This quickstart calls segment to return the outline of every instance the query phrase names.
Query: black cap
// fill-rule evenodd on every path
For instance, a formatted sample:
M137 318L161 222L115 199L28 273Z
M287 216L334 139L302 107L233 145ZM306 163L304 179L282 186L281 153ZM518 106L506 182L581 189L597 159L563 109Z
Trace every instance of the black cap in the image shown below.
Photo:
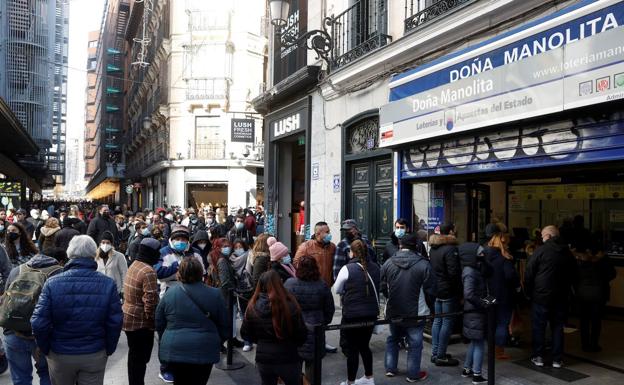
M358 227L356 221L353 219L346 219L344 222L343 220L340 230L349 230L354 229L358 230Z
M490 239L496 234L501 232L500 227L495 223L491 223L485 226L485 235L488 240Z
M160 255L160 251L161 245L159 241L153 238L144 238L139 245L138 255L137 259L141 260L145 262L153 265L157 263L159 259Z
M103 240L107 240L111 242L112 243L114 242L114 238L112 233L109 231L104 231L101 237L101 241Z
M412 233L408 233L400 239L400 241L401 247L407 249L414 251L418 249L418 246L421 242L418 237L417 234Z

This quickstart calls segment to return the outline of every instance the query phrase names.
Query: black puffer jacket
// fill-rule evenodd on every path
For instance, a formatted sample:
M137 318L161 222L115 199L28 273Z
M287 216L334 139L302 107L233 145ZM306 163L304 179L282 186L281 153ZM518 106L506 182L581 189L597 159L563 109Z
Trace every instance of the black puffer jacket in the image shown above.
M567 303L572 287L578 283L578 268L574 257L567 246L559 236L548 240L540 247L535 252L528 260L525 271L524 284L525 291L530 298L536 303L547 306L557 303Z
M307 329L302 317L297 311L294 302L290 307L292 326L292 333L287 333L287 328L285 322L282 326L282 330L285 335L282 339L277 337L273 326L272 319L271 306L267 294L261 293L255 305L254 309L247 309L240 331L241 335L244 340L256 343L257 347L255 359L257 363L266 364L283 364L299 362L298 347L302 346L306 340L307 336Z
M352 258L345 267L348 271L348 278L345 282L342 297L342 313L343 319L369 318L376 319L379 312L379 308L377 299L375 292L379 293L380 287L380 270L377 264L369 260L367 263L367 271L372 279L368 279L366 274L358 264L357 258Z
M469 339L481 339L485 337L486 316L484 310L484 302L481 300L487 296L486 281L484 265L484 257L482 247L476 243L466 243L459 246L458 250L462 267L462 276L464 300L464 309L466 312L463 317L463 335Z
M68 248L69 243L73 237L82 234L78 230L70 226L68 227L63 227L57 234L55 240L55 246L61 248L65 250Z
M494 247L484 246L484 255L486 261L492 270L487 282L489 293L496 298L499 305L513 306L515 303L516 293L520 293L521 288L518 274L514 266L513 261L505 258L500 250Z
M407 317L416 317L420 315L426 315L430 314L426 300L426 296L434 297L435 289L435 281L429 261L419 254L409 250L401 250L394 254L395 255L383 264L381 271L381 291L388 299L386 309L386 318Z
M335 308L333 296L329 288L323 280L313 281L304 281L297 278L290 278L285 282L285 287L297 300L301 308L303 318L308 330L306 342L298 350L300 357L305 360L310 361L314 359L314 327L318 325L328 325L331 321L335 312Z
M436 278L437 286L435 296L439 299L461 298L461 280L462 273L457 246L458 242L454 236L433 234L430 238L429 243L431 248L429 253L432 269Z

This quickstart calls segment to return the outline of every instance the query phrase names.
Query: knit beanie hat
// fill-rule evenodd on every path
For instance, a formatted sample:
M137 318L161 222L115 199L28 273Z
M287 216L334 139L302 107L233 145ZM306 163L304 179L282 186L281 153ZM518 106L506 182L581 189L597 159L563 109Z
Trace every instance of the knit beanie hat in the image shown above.
M101 240L107 240L111 242L112 243L114 243L114 239L113 234L109 231L105 231L102 233Z
M270 245L269 249L270 255L270 261L275 262L280 260L284 257L289 253L288 249L284 244L280 242L275 241Z
M158 240L151 238L144 238L139 245L139 247L137 259L145 262L149 264L154 265L159 261L161 244Z
M278 240L274 237L272 236L268 238L267 239L267 244L269 247L276 243L277 241Z

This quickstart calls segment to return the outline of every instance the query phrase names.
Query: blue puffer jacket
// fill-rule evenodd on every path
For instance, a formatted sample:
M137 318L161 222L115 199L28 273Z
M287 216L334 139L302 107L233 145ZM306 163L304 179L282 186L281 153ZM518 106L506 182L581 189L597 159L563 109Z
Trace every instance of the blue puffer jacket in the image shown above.
M93 258L79 258L71 260L64 268L64 272L48 279L44 286L31 320L32 329L38 346L47 356L51 350L57 354L78 355L95 353L105 349L108 356L112 355L116 349L122 326L123 317L116 285L112 279L96 271L98 265Z

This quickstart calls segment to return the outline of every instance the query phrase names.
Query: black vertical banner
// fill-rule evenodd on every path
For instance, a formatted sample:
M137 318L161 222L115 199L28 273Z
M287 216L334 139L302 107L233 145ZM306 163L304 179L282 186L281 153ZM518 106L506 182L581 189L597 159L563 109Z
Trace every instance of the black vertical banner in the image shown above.
M307 65L307 50L304 44L288 48L284 48L283 39L274 34L274 65L273 84L277 84L281 81ZM282 36L287 35L295 37L300 36L307 31L307 0L293 0L290 7L289 16L286 25L282 29Z

